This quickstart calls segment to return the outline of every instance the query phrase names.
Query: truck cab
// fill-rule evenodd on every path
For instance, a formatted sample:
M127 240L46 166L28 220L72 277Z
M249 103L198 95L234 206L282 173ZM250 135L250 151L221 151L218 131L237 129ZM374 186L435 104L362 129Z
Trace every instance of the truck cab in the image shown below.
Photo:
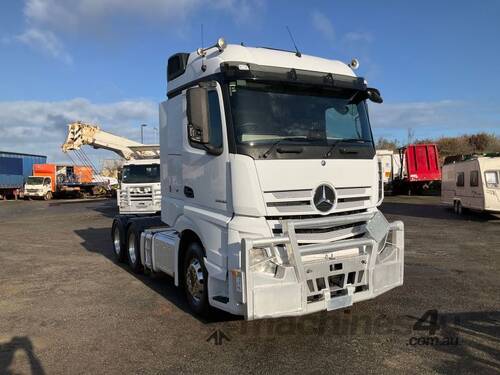
M125 162L121 172L120 187L117 191L117 202L120 214L154 214L161 211L161 197L160 174L160 159L140 159Z
M160 105L161 189L161 222L115 219L112 231L117 259L127 258L133 270L139 271L144 268L173 275L176 285L183 285L190 308L201 315L214 307L251 319L296 315L347 307L356 302L372 298L403 283L404 229L402 222L389 223L377 209L383 198L383 182L374 147L366 100L382 102L379 91L370 87L345 63L284 51L224 44L220 39L214 47L172 56L168 63L168 99Z
M41 198L45 200L50 200L52 197L52 180L50 176L29 176L26 181L24 188L24 196L27 198Z

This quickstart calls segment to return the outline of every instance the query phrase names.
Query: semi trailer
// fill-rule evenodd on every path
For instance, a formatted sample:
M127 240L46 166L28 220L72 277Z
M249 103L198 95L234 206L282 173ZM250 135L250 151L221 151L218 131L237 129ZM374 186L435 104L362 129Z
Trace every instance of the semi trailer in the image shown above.
M119 177L120 186L117 192L117 203L120 214L137 215L145 215L158 214L161 209L161 199L159 145L145 145L102 130L98 125L78 121L69 124L67 138L62 147L63 152L73 151L78 152L85 144L97 149L105 149L114 152L125 160Z
M399 172L395 173L395 178L392 179L391 188L392 192L398 194L405 194L409 195L421 193L435 185L441 182L441 173L438 148L436 144L410 144L399 149L399 163L393 164L399 168Z
M33 164L42 163L46 163L47 156L20 153L14 152L0 151L0 199L14 198L23 197L25 183L29 181L29 177L32 173Z
M114 218L111 234L116 261L127 261L133 272L163 272L172 276L174 284L183 288L190 308L197 314L207 314L214 307L249 319L303 315L318 311L345 308L357 302L373 298L403 284L404 260L404 224L399 221L389 223L377 208L383 200L383 177L377 159L368 116L367 101L382 103L380 93L354 74L355 63L349 64L282 50L229 45L221 37L214 46L189 53L177 53L169 58L167 69L167 100L159 105L161 189L161 217L134 217L119 215Z

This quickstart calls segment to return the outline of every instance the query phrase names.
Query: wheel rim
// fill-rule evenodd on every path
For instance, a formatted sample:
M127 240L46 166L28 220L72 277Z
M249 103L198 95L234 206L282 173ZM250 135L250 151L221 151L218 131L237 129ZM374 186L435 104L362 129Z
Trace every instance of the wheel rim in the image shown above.
M131 263L135 264L136 262L135 242L135 234L131 233L129 236L128 247L129 256Z
M113 235L113 239L114 249L115 252L118 256L121 252L121 248L120 233L118 227L115 227Z
M193 258L190 263L186 271L186 288L189 294L195 303L199 303L201 301L204 291L204 280L202 268L200 263L197 258Z

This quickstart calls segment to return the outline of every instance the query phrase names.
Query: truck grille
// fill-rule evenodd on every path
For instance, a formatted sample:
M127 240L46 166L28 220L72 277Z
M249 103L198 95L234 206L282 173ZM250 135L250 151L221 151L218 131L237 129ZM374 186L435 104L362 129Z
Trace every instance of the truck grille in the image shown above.
M147 193L143 192L135 192L129 191L131 201L151 201L153 196L152 192Z
M314 189L305 189L303 190L277 191L270 191L264 192L264 197L267 209L268 216L310 215L319 213L313 202ZM337 199L337 203L332 212L339 212L358 209L363 209L369 207L372 191L371 187L348 187L340 188L336 187Z

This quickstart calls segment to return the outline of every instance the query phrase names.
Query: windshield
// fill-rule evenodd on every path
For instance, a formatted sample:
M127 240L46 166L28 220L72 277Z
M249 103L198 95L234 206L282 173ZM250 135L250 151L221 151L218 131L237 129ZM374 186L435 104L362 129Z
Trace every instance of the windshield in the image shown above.
M123 183L147 183L160 182L160 164L153 164L149 165L145 164L146 165L127 165L123 167L122 180Z
M359 141L372 143L372 138L365 101L355 101L356 91L352 90L341 90L333 91L318 87L304 87L275 83L259 83L248 81L230 82L231 108L236 143L242 145L272 144L278 141L282 144L296 143L328 146L342 140L355 143Z
M43 183L44 178L42 177L28 177L26 183L26 184L31 185L42 185Z

